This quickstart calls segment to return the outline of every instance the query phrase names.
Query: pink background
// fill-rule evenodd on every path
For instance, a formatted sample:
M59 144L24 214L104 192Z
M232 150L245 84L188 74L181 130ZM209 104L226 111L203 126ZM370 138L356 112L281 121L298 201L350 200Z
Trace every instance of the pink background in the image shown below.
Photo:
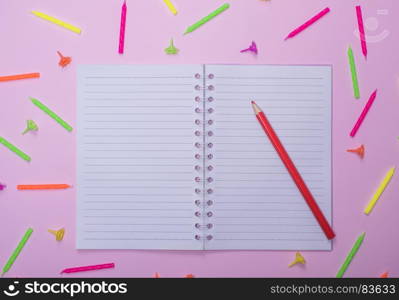
M164 277L181 277L188 273L201 277L327 277L334 276L357 237L363 231L367 232L364 243L346 273L346 277L378 277L383 271L389 271L391 276L399 277L399 208L398 193L399 179L397 174L369 217L361 212L389 168L399 164L399 130L399 65L398 18L399 4L397 0L348 1L344 0L273 0L264 2L257 0L230 0L230 9L192 34L183 36L184 29L226 1L220 0L172 0L180 10L177 16L172 16L161 0L145 1L128 1L125 55L117 54L121 1L77 0L60 1L48 0L0 0L0 76L29 72L40 72L42 77L38 79L0 83L0 134L31 155L32 161L27 163L0 145L0 181L7 184L8 188L0 193L0 266L4 264L27 228L32 227L35 231L20 256L6 276L31 277L56 277L63 268L82 265L116 262L116 269L81 273L75 276L102 277L151 277L157 271ZM138 64L226 63L239 64L332 64L334 73L333 124L333 225L337 235L331 252L302 252L307 261L306 266L286 267L296 254L290 251L218 251L200 252L178 251L76 251L75 246L75 220L76 198L74 189L62 191L16 191L15 186L22 183L75 183L76 131L69 133L31 104L27 97L32 96L42 100L74 126L76 119L76 65L81 64ZM355 4L362 2L364 19L368 27L367 36L375 42L368 42L369 54L367 63L361 53L360 43L355 34L357 27ZM361 94L361 100L354 100L346 53L349 44L353 47L357 63ZM30 10L39 10L83 28L80 36L30 15ZM354 140L349 137L349 132L372 91L378 87L378 97ZM327 6L332 11L316 24L295 38L285 42L284 38L290 31ZM73 63L64 70L58 66L57 49L73 58ZM33 119L39 124L40 132L21 135L27 119ZM66 227L66 234L63 242L56 242L46 229ZM366 155L364 161L344 150L365 143ZM257 57L250 54L240 54L239 50L248 46L253 39L257 42L260 52ZM173 36L175 44L181 51L178 56L167 56L163 51ZM390 32L386 39L381 33Z

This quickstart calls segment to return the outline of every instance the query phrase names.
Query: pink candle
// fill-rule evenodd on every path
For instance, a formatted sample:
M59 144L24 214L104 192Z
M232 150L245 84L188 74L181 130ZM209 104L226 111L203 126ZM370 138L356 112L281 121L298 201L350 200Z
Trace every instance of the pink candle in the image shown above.
M357 132L365 118L375 99L377 94L377 90L375 90L370 97L360 116L357 121L355 125L350 133L350 136L353 137L355 136Z
M295 36L310 26L331 11L330 10L328 7L327 7L316 15L300 26L291 32L289 34L285 39L286 40Z
M126 1L125 1L122 7L121 16L120 30L119 47L119 54L123 54L124 52L124 44L125 36L126 18L127 8Z
M363 20L361 6L359 5L360 6L356 6L356 10L358 22L359 34L361 42L362 52L366 59L367 57L367 49L366 38L365 33Z
M63 273L72 273L88 271L104 269L110 268L114 268L115 267L114 263L106 263L108 264L103 264L87 266L78 267L68 268L61 271L61 275Z

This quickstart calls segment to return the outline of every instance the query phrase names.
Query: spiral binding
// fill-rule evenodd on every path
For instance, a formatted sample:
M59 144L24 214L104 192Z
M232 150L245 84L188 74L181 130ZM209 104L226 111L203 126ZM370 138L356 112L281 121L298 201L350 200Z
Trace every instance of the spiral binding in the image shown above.
M205 180L204 180L206 193L204 193L204 201L207 208L206 215L207 220L206 225L206 230L210 233L205 236L205 239L209 241L213 239L211 232L213 228L212 218L215 214L212 212L213 200L213 191L214 181L213 177L214 169L212 163L214 157L212 153L213 147L213 135L212 127L214 123L213 116L215 109L213 105L215 100L213 96L213 92L216 91L212 81L214 78L214 74L209 73L204 80L207 92L206 99L204 98L206 101L206 111L204 111L204 121L205 125L206 133L204 140L204 149L205 163L206 167L204 166L205 175L204 176Z
M204 70L203 76L198 73L193 76L200 82L194 86L194 90L202 93L202 95L198 95L194 98L196 105L194 111L197 116L194 124L198 126L194 133L196 137L203 139L194 143L196 151L194 155L195 160L198 161L194 168L197 173L194 179L197 185L193 192L198 196L195 201L195 205L199 209L193 214L199 220L193 225L198 232L194 237L196 240L205 242L213 239L213 235L208 232L213 228L212 218L214 214L211 210L213 203L212 197L213 191L213 180L212 173L214 169L212 163L213 155L211 151L213 144L212 142L213 132L210 128L214 122L211 116L214 112L214 107L211 106L215 100L211 93L216 89L212 83L208 84L206 83L214 78L213 74L206 75Z

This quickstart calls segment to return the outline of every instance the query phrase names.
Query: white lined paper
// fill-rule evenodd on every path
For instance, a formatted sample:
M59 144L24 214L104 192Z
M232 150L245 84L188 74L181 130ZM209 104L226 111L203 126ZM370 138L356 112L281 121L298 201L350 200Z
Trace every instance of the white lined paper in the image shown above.
M187 66L83 66L79 68L78 75L78 227L77 249L202 249L202 244L194 239L195 209L194 201L197 197L194 192L196 185L194 181L195 151L194 144L198 138L194 135L195 105L194 97L198 94L194 88L198 81L193 75L203 70L201 66Z
M175 65L171 66L149 65L121 66L81 66L78 71L78 222L77 249L127 249L216 250L230 249L265 250L330 250L332 245L325 237L287 171L261 128L252 111L250 100L255 100L264 111L330 223L331 215L331 68L326 66L303 66ZM196 85L204 86L213 85L215 90L195 89ZM210 230L203 227L208 223L214 224ZM214 201L210 207L204 203L208 200ZM202 135L213 130L214 136ZM212 176L212 183L202 180ZM194 227L196 223L202 225L203 230ZM204 169L210 165L215 168L211 171ZM215 98L213 102L206 101L209 96ZM197 165L201 166L200 172L193 169ZM201 200L201 205L197 206L194 200ZM208 234L212 235L212 240L205 240ZM206 147L209 142L214 143L212 148ZM200 148L195 147L196 142L202 143ZM194 180L198 176L202 178L199 183ZM202 212L200 217L195 216L196 211ZM201 240L194 239L197 234L201 235ZM194 102L199 95L202 102ZM206 77L212 73L215 78ZM200 106L201 112L194 112ZM200 160L194 157L200 153ZM201 189L197 195L194 189ZM194 134L198 129L200 136Z
M300 172L326 217L331 223L331 67L315 66L274 66L206 65L206 74L214 74L214 78L206 80L216 88L208 93L215 99L211 105L215 110L209 117L214 120L214 124L208 128L215 134L207 139L214 144L212 162L214 166L212 187L215 192L207 197L213 200L212 233L214 239L207 243L207 249L218 250L224 249L317 250L331 250L331 243L327 240L269 140L258 123L249 101L254 100L262 108Z

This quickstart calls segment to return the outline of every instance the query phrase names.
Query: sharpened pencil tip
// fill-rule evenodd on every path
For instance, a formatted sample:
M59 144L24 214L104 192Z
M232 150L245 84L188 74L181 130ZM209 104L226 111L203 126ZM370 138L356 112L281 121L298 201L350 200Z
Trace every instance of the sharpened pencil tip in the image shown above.
M252 107L254 111L254 112L256 115L261 112L263 111L259 108L259 106L254 102L256 101L251 101Z

